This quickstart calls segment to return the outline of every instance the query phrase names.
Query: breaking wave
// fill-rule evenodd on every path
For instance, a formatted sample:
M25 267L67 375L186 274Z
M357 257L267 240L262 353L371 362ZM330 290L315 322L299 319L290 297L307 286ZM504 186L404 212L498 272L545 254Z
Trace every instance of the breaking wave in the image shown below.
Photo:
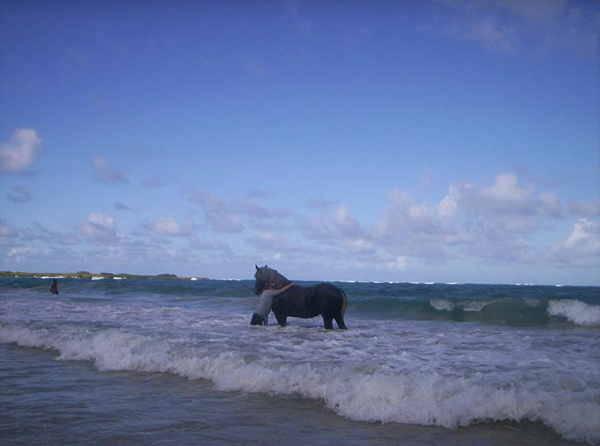
M510 383L495 381L481 374L446 375L432 370L406 370L400 373L360 364L319 361L293 363L283 359L265 358L238 351L211 352L184 339L175 340L137 334L117 329L102 330L95 333L78 332L71 328L57 330L33 329L18 325L0 324L0 342L54 350L58 352L58 360L90 360L99 371L124 370L175 374L192 380L203 379L212 381L217 389L299 396L323 401L326 406L340 415L356 421L394 422L440 426L455 428L483 420L526 420L543 422L568 439L600 442L600 390L582 386L577 383L558 383L552 386L533 381L517 380Z
M562 301L550 301L548 304L548 312L549 316L562 317L577 325L588 326L596 326L600 325L600 306L588 304L575 300L564 300Z
M371 298L349 304L349 310L355 314L391 319L440 320L446 320L456 322L473 322L494 323L513 326L531 326L563 323L591 327L600 326L600 305L596 305L573 300L512 299L514 298L476 300L472 299L446 299L438 298L426 300L410 300L387 298Z

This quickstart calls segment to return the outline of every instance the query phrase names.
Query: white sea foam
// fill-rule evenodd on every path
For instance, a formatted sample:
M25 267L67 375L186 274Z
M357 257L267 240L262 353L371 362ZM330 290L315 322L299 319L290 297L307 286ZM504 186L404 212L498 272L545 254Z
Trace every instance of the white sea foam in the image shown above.
M431 306L437 310L442 311L450 311L454 308L454 304L451 302L447 300L443 299L431 299L429 302Z
M300 396L324 401L325 405L344 417L359 421L394 422L441 426L452 428L468 425L479 420L541 420L567 438L600 441L600 407L597 389L583 388L576 391L566 388L549 388L537 382L515 382L507 385L487 379L480 374L457 376L447 375L434 370L407 370L403 373L395 373L351 361L332 363L320 361L306 362L289 362L276 357L270 358L250 355L237 351L211 352L204 348L191 346L181 340L177 342L113 329L101 331L93 334L63 330L54 331L43 329L33 330L27 327L1 325L0 330L0 343L14 342L21 346L40 347L57 351L59 360L91 360L99 371L127 370L176 374L186 378L211 380L219 390L234 390Z
M551 316L561 316L565 317L570 321L578 325L591 326L600 325L600 306L588 304L577 300L551 300L548 305L548 314Z
M98 280L103 280L106 278L102 276L93 276L92 278L91 276L91 280L95 281Z

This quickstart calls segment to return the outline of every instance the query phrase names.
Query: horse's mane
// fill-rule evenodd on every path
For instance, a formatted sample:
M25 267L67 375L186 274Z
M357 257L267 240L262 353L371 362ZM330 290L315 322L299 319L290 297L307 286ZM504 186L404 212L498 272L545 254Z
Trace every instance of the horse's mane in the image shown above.
M268 274L268 283L273 284L274 284L276 289L279 289L291 283L286 277L281 274L276 270L275 269L267 268Z

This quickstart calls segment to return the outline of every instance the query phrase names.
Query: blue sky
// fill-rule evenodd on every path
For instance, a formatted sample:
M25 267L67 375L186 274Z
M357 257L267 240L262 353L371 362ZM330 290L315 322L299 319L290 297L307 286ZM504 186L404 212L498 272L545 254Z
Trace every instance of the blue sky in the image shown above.
M596 2L491 0L487 2L451 0L418 2L46 2L6 1L0 8L0 268L24 271L164 272L215 278L251 278L255 264L269 264L294 279L570 284L600 284L600 112L598 102L600 5Z

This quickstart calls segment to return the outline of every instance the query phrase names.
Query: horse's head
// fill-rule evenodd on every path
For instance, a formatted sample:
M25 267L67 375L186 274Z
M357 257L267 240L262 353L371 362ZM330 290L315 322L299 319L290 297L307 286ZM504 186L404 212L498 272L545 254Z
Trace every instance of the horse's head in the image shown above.
M256 271L254 276L255 278L255 282L253 290L254 294L260 294L268 286L272 270L266 265L260 268L255 264Z

